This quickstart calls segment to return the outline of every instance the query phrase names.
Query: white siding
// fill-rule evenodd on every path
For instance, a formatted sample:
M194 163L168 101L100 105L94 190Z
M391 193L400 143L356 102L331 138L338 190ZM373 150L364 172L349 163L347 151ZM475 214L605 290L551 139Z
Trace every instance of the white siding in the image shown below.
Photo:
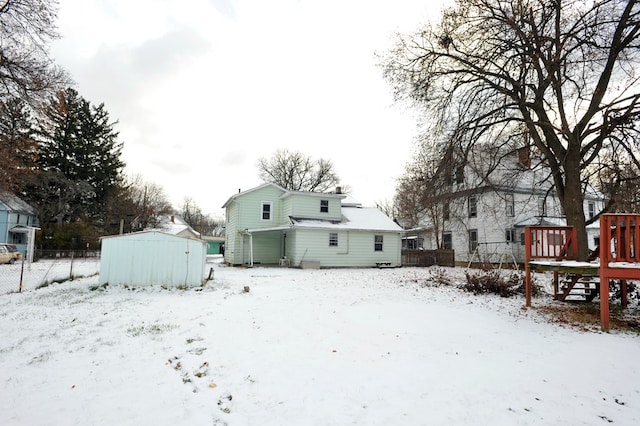
M163 285L172 287L181 286L201 286L205 278L206 242L199 240L183 238L158 232L141 232L102 239L102 250L99 283L103 284L140 286L151 285Z

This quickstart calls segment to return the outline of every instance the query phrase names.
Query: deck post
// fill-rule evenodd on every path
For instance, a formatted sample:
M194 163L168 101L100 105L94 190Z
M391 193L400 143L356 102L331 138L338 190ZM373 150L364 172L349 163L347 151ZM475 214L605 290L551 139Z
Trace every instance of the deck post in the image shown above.
M599 270L600 274L599 292L600 302L600 319L602 331L609 332L609 277L607 273L611 247L611 223L608 219L607 214L600 216L600 251L599 255L600 259L600 266Z
M532 245L531 236L531 231L529 227L525 227L525 270L526 274L525 281L525 303L526 307L531 307L531 274L530 267L529 263L531 258L531 243Z

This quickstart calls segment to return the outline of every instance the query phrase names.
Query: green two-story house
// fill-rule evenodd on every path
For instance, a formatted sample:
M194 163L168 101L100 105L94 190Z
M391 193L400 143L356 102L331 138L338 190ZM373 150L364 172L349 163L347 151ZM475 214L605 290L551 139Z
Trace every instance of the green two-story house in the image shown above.
M227 264L252 266L256 264L297 266L314 265L321 267L350 267L401 266L401 244L402 228L376 208L363 207L338 190L334 193L290 191L272 183L265 183L255 188L232 195L223 206L226 210L226 225L224 259Z

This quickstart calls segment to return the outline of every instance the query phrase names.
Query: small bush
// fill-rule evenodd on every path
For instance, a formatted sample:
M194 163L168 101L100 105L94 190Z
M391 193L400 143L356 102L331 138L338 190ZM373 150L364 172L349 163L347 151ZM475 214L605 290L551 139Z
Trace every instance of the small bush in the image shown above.
M429 275L428 282L430 286L436 287L442 285L451 285L451 276L447 273L445 269L438 267L433 267L428 270ZM422 286L428 286L426 284Z
M523 277L518 273L513 271L507 276L502 276L501 270L483 270L472 273L468 272L465 273L467 283L462 288L466 291L476 294L497 294L503 297L510 297L518 294L520 287L524 288Z

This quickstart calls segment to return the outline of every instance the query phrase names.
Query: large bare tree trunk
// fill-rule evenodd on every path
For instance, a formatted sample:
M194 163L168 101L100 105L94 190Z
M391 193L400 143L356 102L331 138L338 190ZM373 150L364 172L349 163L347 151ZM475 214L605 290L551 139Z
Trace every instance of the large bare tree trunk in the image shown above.
M586 229L586 223L584 214L582 184L581 183L579 145L577 149L569 147L564 165L565 180L564 185L564 193L561 202L564 209L568 225L576 228L577 235L578 260L586 260L589 253Z

